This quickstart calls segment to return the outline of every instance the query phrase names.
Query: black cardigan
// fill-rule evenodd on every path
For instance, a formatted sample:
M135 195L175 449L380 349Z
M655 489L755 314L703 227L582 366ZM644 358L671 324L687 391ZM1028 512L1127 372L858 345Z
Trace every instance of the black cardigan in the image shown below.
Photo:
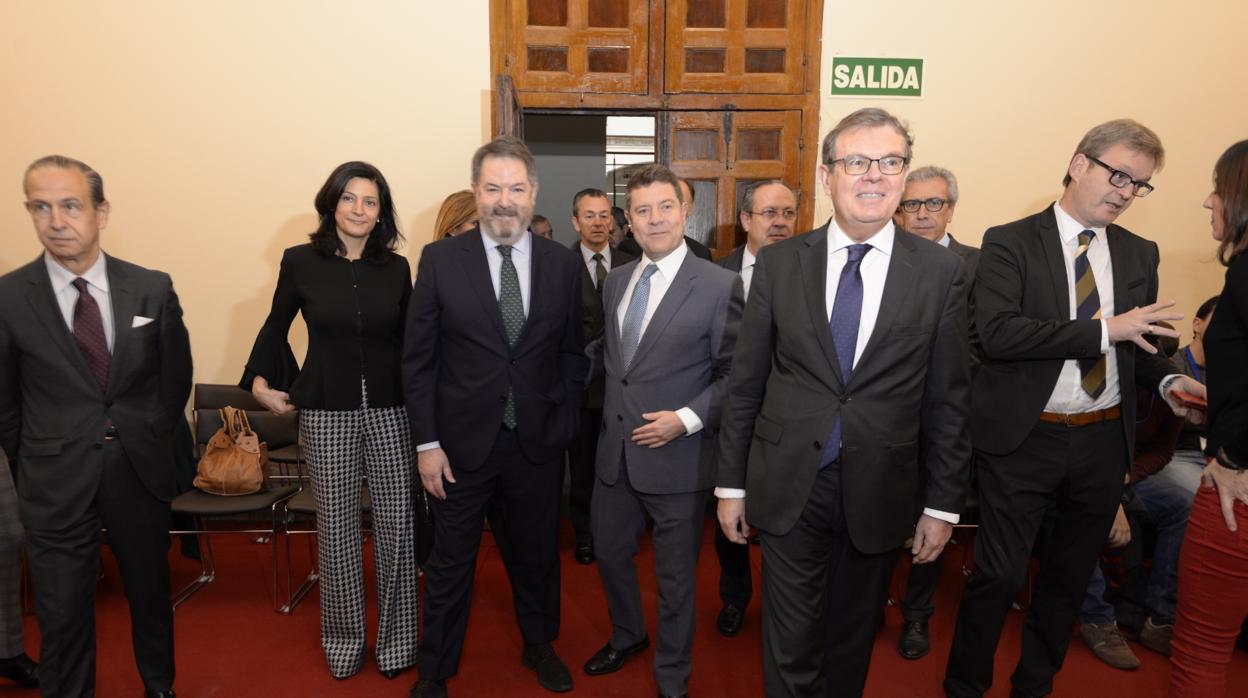
M1248 466L1248 253L1240 253L1229 265L1225 278L1225 285L1204 338L1209 401L1209 427L1206 453L1211 456L1216 455L1219 448L1223 448L1230 459L1241 467Z
M272 388L289 392L292 404L305 409L351 410L361 406L361 375L366 379L369 407L386 407L404 404L399 364L409 298L412 289L410 268L405 258L391 252L383 263L325 256L314 249L310 243L285 250L270 312L256 339L240 386L250 392L255 375L263 376ZM302 370L298 367L286 338L296 312L302 312L308 330L309 346Z

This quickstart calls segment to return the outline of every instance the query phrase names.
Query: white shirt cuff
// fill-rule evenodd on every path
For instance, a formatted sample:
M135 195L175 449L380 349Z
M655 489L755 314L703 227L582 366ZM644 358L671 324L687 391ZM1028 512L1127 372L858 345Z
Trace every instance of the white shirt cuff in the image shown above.
M430 450L437 449L441 448L439 441L433 441L416 446L416 450L418 453Z
M1158 394L1160 395L1169 402L1169 399L1167 393L1167 388L1169 383L1182 377L1184 374L1166 374L1158 385Z
M714 490L714 496L719 499L745 499L745 490L741 489L722 487L716 487Z
M675 411L675 412L685 426L687 436L695 434L703 428L703 423L693 410L688 407L683 407Z
M1110 350L1109 333L1108 331L1107 320L1101 318L1101 354L1107 354Z
M960 518L959 514L950 513L924 507L923 514L955 525L959 522Z

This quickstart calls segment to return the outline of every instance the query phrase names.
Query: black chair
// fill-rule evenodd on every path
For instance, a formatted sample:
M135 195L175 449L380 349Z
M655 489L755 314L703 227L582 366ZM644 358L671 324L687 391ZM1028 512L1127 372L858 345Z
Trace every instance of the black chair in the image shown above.
M276 485L267 483L258 493L238 496L217 496L194 489L179 495L172 502L172 513L190 516L193 523L191 530L172 530L173 535L194 534L200 543L201 574L174 596L174 609L214 580L217 572L210 536L220 534L265 534L272 551L273 571L273 607L276 612L289 605L289 599L283 604L279 589L280 572L278 539L282 534L282 503L296 495L300 488L292 485ZM263 410L250 393L229 385L196 384L194 393L193 414L196 448L201 453L210 437L222 426L218 410L226 405L245 410L252 428L271 449L293 448L294 459L298 460L297 417L292 415L277 417ZM208 528L209 521L227 525L217 528ZM260 521L267 521L267 527L257 527ZM289 571L287 589L289 593Z
M319 570L316 551L313 538L316 533L316 518L317 509L314 490L309 480L305 479L299 492L285 502L285 531L286 557L288 562L286 583L288 589L292 587L291 568L289 561L293 558L290 551L291 537L297 535L306 535L308 542L308 553L311 569L298 588L292 592L286 605L279 609L282 613L290 614L302 599L315 587L319 580ZM366 482L361 491L361 508L366 518L371 512L371 499ZM364 533L367 537L368 531L366 526Z

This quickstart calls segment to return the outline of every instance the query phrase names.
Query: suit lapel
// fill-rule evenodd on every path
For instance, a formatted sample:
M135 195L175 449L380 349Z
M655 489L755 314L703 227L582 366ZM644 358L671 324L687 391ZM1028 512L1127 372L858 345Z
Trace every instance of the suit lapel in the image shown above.
M27 294L27 300L31 307L32 313L43 326L49 337L66 358L78 371L83 380L98 391L98 384L86 363L69 329L66 325L62 313L51 286L51 282L41 256L30 267L29 281L31 285Z
M530 233L530 273L529 296L529 309L516 342L516 346L520 346L529 333L529 328L533 325L532 318L540 315L546 304L549 295L543 291L548 287L542 283L545 279L545 273L548 260L543 245L539 245L535 236ZM499 315L501 323L501 309Z
M1039 242L1048 263L1059 319L1066 320L1070 315L1068 275L1060 234L1057 228L1055 213L1051 207L1040 215L1038 231Z
M109 282L114 324L114 341L111 356L108 383L108 393L114 393L118 383L119 372L124 368L123 360L127 355L133 332L132 326L136 305L136 292L133 288L128 274L110 256L107 263L107 274Z
M871 359L885 341L893 324L903 311L917 275L913 259L915 242L909 235L898 229L895 233L892 252L888 260L889 267L886 276L877 318L869 339L854 369L851 380L863 374L863 370Z
M609 277L604 283L604 346L619 347L620 335L618 316L619 305L630 278L638 262L634 260L619 266L613 266L613 271L624 266L630 267L625 271L621 271ZM618 361L620 357L618 352L614 352L614 358ZM620 365L621 372L624 367Z
M1114 314L1119 315L1130 310L1126 285L1130 276L1126 267L1127 262L1131 257L1124 248L1125 241L1121 229L1114 225L1109 225L1106 234L1111 263L1114 298Z
M828 250L828 226L826 224L804 237L805 249L800 250L798 254L802 277L801 284L807 294L806 303L813 332L820 346L821 352L827 362L832 374L840 385L844 386L845 382L840 373L839 365L829 324L829 313L826 305Z
M691 250L687 250L685 258L642 334L631 364L626 374L641 363L644 356L663 334L665 328L693 289L694 281L698 275L696 268L696 257Z
M484 246L484 233L478 228L455 238L460 248L460 259L469 283L499 336L504 346L508 345L507 336L489 267Z

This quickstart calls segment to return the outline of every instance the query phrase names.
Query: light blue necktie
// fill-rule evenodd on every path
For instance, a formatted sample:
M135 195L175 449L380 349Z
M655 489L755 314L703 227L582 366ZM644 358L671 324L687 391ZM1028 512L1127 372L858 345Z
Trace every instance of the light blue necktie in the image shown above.
M644 317L648 305L650 286L650 278L658 269L654 263L650 263L643 270L640 278L634 288L623 322L621 342L621 354L625 369L629 368L639 345Z

